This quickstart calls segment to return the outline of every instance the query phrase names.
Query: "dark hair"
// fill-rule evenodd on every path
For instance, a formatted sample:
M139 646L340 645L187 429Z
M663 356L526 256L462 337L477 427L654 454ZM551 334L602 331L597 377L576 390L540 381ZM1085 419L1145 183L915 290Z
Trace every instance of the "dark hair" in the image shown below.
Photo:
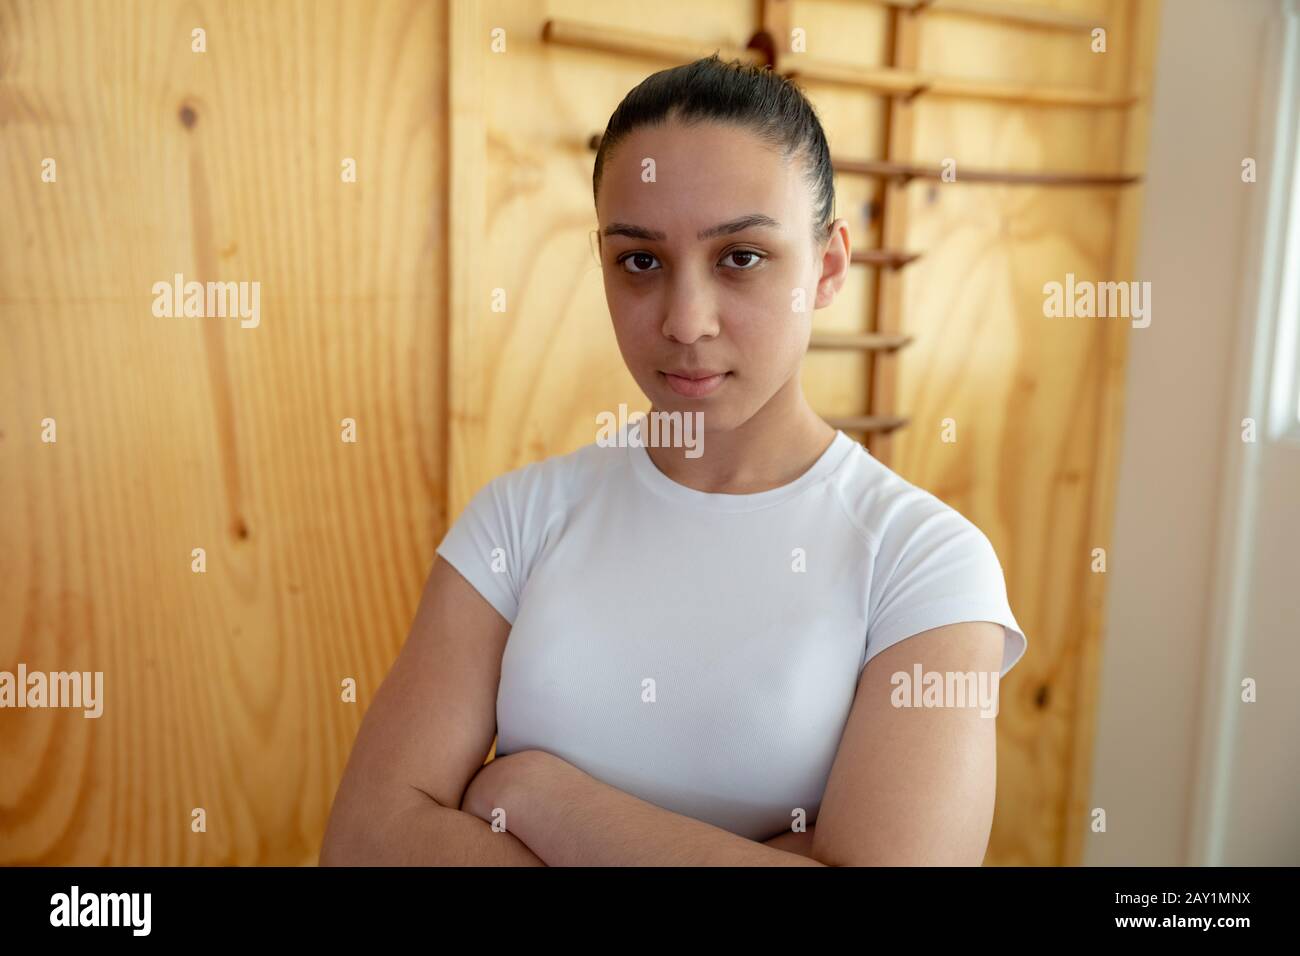
M805 159L805 172L814 190L813 237L818 242L828 239L834 216L834 182L829 149L824 132L812 104L794 82L764 66L747 65L736 59L726 63L716 54L650 75L626 95L610 118L596 154L593 175L593 201L597 197L607 154L634 129L675 118L685 123L713 120L745 127L772 146L782 149L786 160L797 153Z

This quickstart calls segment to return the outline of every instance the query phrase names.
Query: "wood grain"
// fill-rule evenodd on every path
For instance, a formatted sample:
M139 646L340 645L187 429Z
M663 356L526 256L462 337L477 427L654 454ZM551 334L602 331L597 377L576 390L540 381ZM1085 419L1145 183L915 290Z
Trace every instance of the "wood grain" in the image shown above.
M405 636L445 518L442 335L445 307L444 19L438 6L420 2L21 2L0 2L0 163L6 196L0 254L0 669L103 670L106 702L99 720L60 710L0 710L0 864L294 864L313 861L341 768L366 705ZM221 318L155 318L151 284L179 272L189 279L259 281L261 321L255 329ZM57 159L57 182L40 182L42 157ZM40 442L42 418L57 419L57 443ZM342 443L340 419L356 419L358 442ZM191 572L191 549L206 548L207 573ZM342 182L342 158L357 160L357 183ZM357 704L340 700L345 677L357 680ZM193 28L206 29L207 52L191 52ZM207 832L191 832L191 810L206 810Z

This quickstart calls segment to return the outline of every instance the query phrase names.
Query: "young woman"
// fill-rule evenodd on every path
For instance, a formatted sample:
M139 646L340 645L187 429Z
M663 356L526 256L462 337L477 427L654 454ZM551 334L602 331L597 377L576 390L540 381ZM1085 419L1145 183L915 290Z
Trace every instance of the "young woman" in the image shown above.
M981 864L989 839L994 803L996 683L1024 653L1026 642L1008 604L1001 566L986 536L958 512L901 478L811 410L799 383L814 310L831 304L850 267L846 220L836 219L830 153L816 113L796 86L768 70L724 63L715 56L652 75L627 95L609 121L595 163L593 184L606 295L622 359L658 414L702 423L702 448L653 444L645 420L606 440L503 474L481 489L443 539L409 638L365 717L332 810L321 863L427 863L489 865L734 865ZM483 765L496 732L496 758Z

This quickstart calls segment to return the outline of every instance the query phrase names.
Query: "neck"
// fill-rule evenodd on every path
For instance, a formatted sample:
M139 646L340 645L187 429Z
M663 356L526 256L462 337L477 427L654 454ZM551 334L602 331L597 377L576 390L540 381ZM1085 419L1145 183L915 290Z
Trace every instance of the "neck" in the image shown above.
M739 426L724 430L709 428L708 413L704 415L704 454L690 459L682 448L650 446L645 450L657 468L673 481L698 491L726 494L754 494L789 484L809 469L828 448L837 433L807 404L797 373L760 410ZM652 406L651 412L662 411Z

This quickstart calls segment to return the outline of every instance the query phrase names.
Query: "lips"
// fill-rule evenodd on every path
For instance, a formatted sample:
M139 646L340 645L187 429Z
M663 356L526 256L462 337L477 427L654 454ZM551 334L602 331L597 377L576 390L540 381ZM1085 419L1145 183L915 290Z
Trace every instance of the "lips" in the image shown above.
M680 395L691 398L699 398L715 392L732 373L726 371L707 369L678 369L670 372L660 372L670 388Z

